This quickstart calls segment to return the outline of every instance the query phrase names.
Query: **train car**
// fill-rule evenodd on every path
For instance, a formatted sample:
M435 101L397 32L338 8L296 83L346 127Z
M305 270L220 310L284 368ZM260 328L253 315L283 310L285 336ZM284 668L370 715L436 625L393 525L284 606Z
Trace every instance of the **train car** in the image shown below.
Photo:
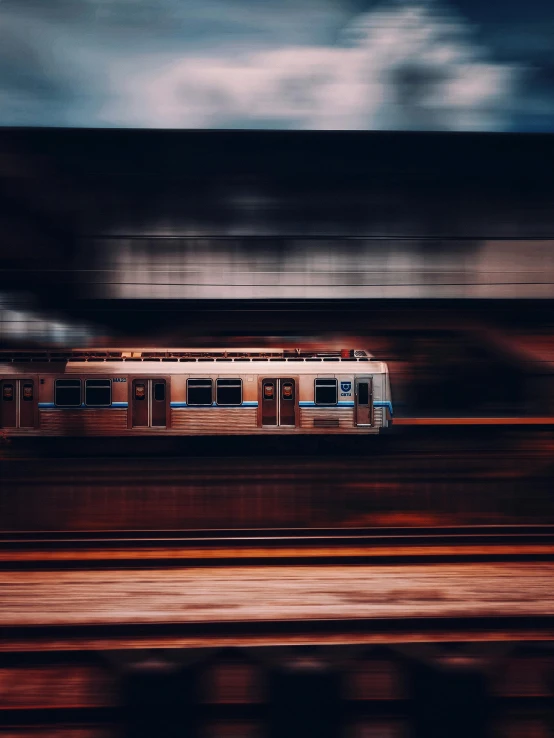
M56 436L87 436L277 434L377 434L392 423L392 407L388 367L364 350L321 351L313 352L295 349L224 350L87 350L64 351L0 351L0 423L5 435Z

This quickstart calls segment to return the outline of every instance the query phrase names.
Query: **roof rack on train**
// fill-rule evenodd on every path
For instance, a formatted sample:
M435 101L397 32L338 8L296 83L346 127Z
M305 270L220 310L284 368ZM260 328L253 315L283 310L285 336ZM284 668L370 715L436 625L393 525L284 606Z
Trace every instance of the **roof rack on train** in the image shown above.
M254 360L273 361L367 361L373 357L366 350L351 349L329 350L287 349L263 349L233 350L208 349L128 350L100 349L44 350L0 350L0 362L7 361L13 363L33 361L38 362L76 362L145 361L149 362L162 361L181 362L210 361L250 361Z

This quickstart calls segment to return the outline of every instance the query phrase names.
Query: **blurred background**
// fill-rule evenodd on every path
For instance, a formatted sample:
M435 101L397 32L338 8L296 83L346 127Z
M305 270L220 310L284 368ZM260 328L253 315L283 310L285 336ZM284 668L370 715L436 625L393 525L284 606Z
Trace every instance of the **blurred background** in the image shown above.
M442 133L418 132L184 131L8 128L0 130L0 170L3 266L0 276L0 337L3 347L83 347L292 346L362 346L390 365L396 416L554 417L552 381L554 261L553 243L554 139L550 134Z
M0 438L0 738L138 736L409 738L478 736L541 738L554 734L554 507L554 44L554 4L546 2L373 2L369 0L284 0L278 4L228 0L0 0L0 349L7 351L102 348L364 348L389 365L395 422L388 433L376 437L28 438Z

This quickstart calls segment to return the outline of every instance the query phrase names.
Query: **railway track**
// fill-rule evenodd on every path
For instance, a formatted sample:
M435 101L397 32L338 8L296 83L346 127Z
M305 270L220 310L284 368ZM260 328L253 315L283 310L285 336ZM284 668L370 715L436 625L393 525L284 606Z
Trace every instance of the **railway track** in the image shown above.
M0 653L99 651L145 649L162 649L323 645L478 642L551 641L554 637L554 615L497 615L493 616L372 617L368 618L345 617L329 618L238 620L191 622L92 624L79 624L0 626Z
M554 561L554 525L499 526L473 526L410 528L348 528L212 530L56 533L23 532L0 535L0 570L37 569L91 569L155 568L244 565L395 564L456 562L535 561Z

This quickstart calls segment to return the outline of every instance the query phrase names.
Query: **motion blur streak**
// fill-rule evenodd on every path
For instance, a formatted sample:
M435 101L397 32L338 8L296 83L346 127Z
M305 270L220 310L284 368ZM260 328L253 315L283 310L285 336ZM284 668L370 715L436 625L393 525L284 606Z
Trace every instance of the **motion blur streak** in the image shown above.
M27 303L33 303L30 299L20 295L14 296L0 293L0 345L26 345L45 344L53 346L65 346L76 343L88 344L94 337L97 332L90 326L83 324L69 322L65 317L28 309Z
M87 251L97 246L100 266L91 274L90 297L105 299L348 299L395 298L414 299L437 298L542 299L554 297L554 240L528 241L523 240L443 242L444 249L429 255L430 244L396 239L334 239L316 238L299 240L289 237L284 242L260 244L256 250L238 239L222 242L216 238L177 238L168 243L154 237L146 241L121 238L115 242L107 236L104 243L86 243Z

